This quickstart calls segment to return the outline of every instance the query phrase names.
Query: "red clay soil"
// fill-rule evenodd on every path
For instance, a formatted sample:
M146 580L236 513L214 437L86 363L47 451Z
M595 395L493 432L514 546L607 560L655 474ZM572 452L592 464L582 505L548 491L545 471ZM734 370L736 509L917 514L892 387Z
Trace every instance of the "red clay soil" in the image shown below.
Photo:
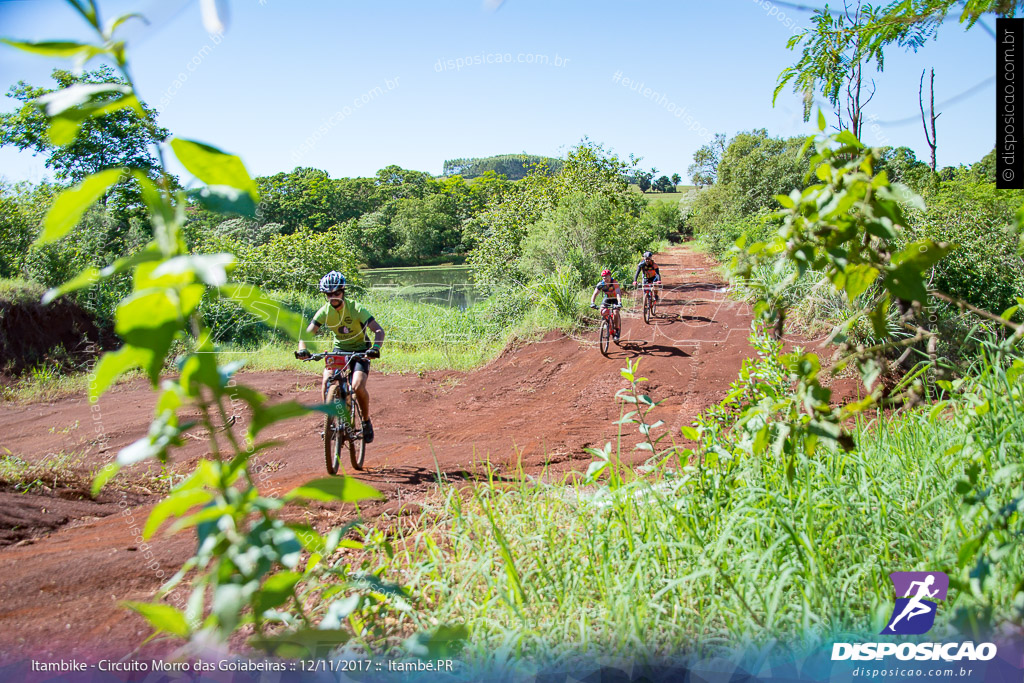
M557 478L564 472L585 470L590 457L582 449L615 440L619 408L612 396L626 384L618 372L626 359L639 359L648 392L662 403L653 414L676 433L706 407L721 400L744 359L753 353L747 342L751 319L748 306L730 300L710 258L677 246L658 258L666 285L658 317L649 326L640 317L634 292L625 303L621 347L612 346L608 359L599 354L594 331L574 337L552 332L539 341L509 349L488 365L471 373L437 372L424 375L372 375L370 382L376 441L367 448L366 469L357 477L384 492L386 500L363 507L364 518L390 518L414 510L436 480L437 470L451 481L465 481L481 471L484 460L508 472L520 464L527 474ZM158 536L144 547L138 535L158 494L145 495L156 473L150 464L121 473L131 485L128 493L105 493L98 501L65 499L83 497L76 493L0 491L0 545L0 603L0 663L29 658L77 657L90 660L129 654L149 633L142 619L116 606L122 600L150 600L163 579L173 574L193 551L194 535ZM147 434L155 395L143 380L118 385L91 408L83 396L49 404L0 405L0 447L27 461L44 461L55 453L75 453L83 473L109 462L122 447ZM283 444L260 453L258 479L265 494L280 494L312 478L325 476L320 420L310 416L272 426L261 435ZM312 367L308 373L276 372L242 374L239 379L278 400L316 401L320 373ZM297 511L323 530L353 515L349 506L317 505ZM197 438L176 451L173 471L186 472L207 451L205 442ZM629 457L637 464L647 456L640 450ZM243 428L246 416L240 414L235 429Z

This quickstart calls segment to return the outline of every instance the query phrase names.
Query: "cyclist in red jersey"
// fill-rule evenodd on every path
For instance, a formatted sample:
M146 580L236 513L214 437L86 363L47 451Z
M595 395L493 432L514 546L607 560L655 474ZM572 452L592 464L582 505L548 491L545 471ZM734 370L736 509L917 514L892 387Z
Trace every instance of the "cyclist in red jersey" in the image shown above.
M621 288L618 282L613 278L610 270L606 269L602 271L602 278L597 284L592 295L591 306L596 308L595 303L598 292L603 292L604 298L601 307L608 307L614 305L621 306ZM614 339L617 344L620 336L621 324L619 310L615 309L613 314L614 318Z

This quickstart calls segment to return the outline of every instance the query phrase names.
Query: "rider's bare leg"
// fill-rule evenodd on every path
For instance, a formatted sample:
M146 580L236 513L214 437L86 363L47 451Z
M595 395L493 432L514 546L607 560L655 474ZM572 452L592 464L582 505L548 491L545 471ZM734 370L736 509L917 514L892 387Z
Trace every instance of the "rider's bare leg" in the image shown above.
M327 388L328 381L331 375L331 371L325 368L323 372L322 381L322 388L321 395L326 402Z
M363 420L366 421L370 420L369 407L369 395L366 387L367 381L367 374L360 370L353 372L352 385L360 410Z

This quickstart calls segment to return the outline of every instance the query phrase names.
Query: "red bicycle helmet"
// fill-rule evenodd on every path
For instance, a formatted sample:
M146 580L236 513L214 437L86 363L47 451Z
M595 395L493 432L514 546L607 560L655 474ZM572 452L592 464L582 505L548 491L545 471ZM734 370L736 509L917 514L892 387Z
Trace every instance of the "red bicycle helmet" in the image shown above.
M612 272L608 269L604 269L601 274L602 277L608 276L612 275Z

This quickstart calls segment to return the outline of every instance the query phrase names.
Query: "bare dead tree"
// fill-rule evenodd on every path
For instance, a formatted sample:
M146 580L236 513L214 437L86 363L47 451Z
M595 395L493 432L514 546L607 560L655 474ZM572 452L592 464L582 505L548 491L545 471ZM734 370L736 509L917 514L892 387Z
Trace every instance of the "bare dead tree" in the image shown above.
M873 98L876 91L875 80L870 81L870 93L863 99L867 89L863 79L864 51L862 32L854 29L855 37L849 60L849 70L846 76L845 96L846 112L850 131L860 140L864 123L864 109ZM863 9L860 0L851 4L848 0L844 0L844 14L851 27L860 27L863 19ZM837 102L835 110L841 130L844 126L844 116L841 104Z
M926 136L926 140L931 152L931 171L936 172L936 151L937 145L935 124L937 119L942 113L936 114L934 110L934 70L932 67L930 79L930 107L929 114L926 116L923 104L923 81L926 70L922 70L919 88L919 103L924 131Z

